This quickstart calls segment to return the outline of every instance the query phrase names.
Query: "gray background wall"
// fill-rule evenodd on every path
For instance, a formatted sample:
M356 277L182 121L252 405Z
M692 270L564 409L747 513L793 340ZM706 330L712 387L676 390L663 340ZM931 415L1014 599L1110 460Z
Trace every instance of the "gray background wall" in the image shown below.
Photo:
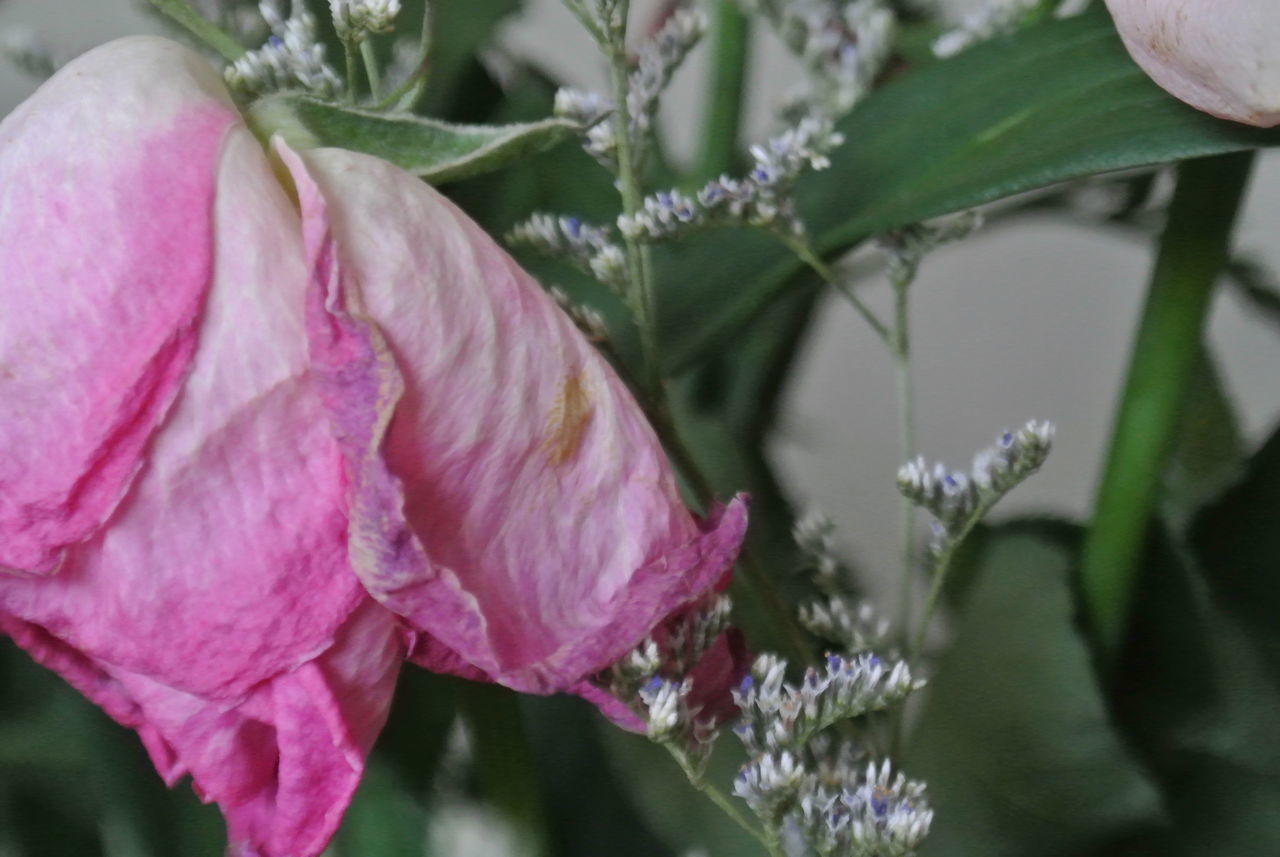
M1149 264L1148 246L1049 219L991 229L930 259L915 289L914 313L921 449L960 466L998 430L1034 417L1054 420L1059 429L1057 449L1043 473L1018 492L1000 512L1033 510L1082 516L1090 504ZM897 495L892 483L897 463L890 361L851 310L834 299L824 306L787 401L786 417L773 450L788 482L801 503L826 510L842 527L844 542L875 577L893 573ZM1213 308L1212 336L1252 437L1261 437L1280 417L1280 337L1225 293ZM41 33L66 57L107 39L155 27L126 0L0 0L0 30L18 25ZM535 58L566 79L588 86L603 79L589 44L557 0L528 0L528 12L505 28L504 48ZM1264 156L1239 237L1239 245L1280 266L1280 155ZM676 152L689 152L695 137L706 55L698 55L676 82L663 124ZM795 71L777 45L760 34L762 62L752 77L754 100L748 123L755 135L767 132L771 107ZM35 87L9 66L0 68L0 114L5 113ZM655 2L636 2L638 16L655 6ZM888 289L881 284L872 299L883 300Z

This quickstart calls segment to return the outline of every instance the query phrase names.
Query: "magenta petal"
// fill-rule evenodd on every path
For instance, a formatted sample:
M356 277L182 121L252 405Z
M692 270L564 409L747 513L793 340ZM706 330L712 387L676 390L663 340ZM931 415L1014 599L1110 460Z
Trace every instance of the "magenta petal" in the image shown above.
M362 775L365 757L386 718L403 649L397 624L388 612L370 601L344 625L330 648L292 672L273 677L238 700L216 700L190 694L82 654L36 626L0 616L0 627L42 664L54 670L119 722L137 729L159 772L171 785L188 773L203 800L218 803L227 817L233 854L267 857L314 857L322 852L338 826Z
M45 575L57 569L67 547L90 536L110 516L139 469L144 447L172 404L192 359L198 318L211 277L213 253L210 228L217 160L225 134L239 120L213 69L191 51L159 39L135 37L100 48L71 63L0 124L0 435L0 569Z
M166 780L191 772L199 792L222 805L239 851L271 857L317 857L340 820L363 766L364 754L383 720L404 646L398 619L369 598L348 563L345 466L310 371L304 312L310 283L297 211L280 186L260 145L241 124L219 133L216 159L206 164L181 149L161 155L183 160L182 176L161 190L180 193L185 182L209 184L209 199L190 197L179 211L154 214L179 218L204 232L202 243L167 248L176 255L190 248L206 273L186 327L168 330L190 352L164 410L150 413L149 440L133 451L132 482L122 482L99 524L63 544L60 572L50 576L0 574L0 621L20 644L141 736ZM155 258L140 258L143 300L116 283L71 280L47 282L48 300L91 309L65 337L99 344L82 355L86 377L112 392L114 355L100 351L112 342L127 365L132 341L146 341L155 323L170 328L167 287L180 292L186 285L149 282ZM6 432L38 425L55 448L60 432L92 432L96 411L76 412L82 378L65 372L46 379L51 410L4 410ZM123 65L154 54L153 77L180 79L186 63L203 63L183 48L132 41L100 50ZM151 208L75 224L77 240L91 252L121 240L119 256L145 252L118 234ZM113 140L118 160L157 157L146 134ZM45 223L60 210L58 195L32 193L28 215ZM16 491L43 492L43 476L15 468ZM38 327L14 328L0 314L3 348ZM0 534L0 547L21 549L29 529ZM43 122L54 121L69 106L46 102ZM137 92L108 87L112 98L130 105ZM123 86L110 70L89 66L96 75ZM39 334L53 340L64 332L50 327ZM88 77L81 86L107 86ZM90 266L78 256L67 264Z
M309 323L314 363L335 432L347 458L353 566L373 596L492 679L523 691L546 692L566 689L625 654L665 617L715 586L732 565L746 529L746 505L738 499L703 526L684 508L665 454L628 390L558 307L484 232L436 191L393 166L366 156L330 149L295 155L281 147L298 189L315 289Z

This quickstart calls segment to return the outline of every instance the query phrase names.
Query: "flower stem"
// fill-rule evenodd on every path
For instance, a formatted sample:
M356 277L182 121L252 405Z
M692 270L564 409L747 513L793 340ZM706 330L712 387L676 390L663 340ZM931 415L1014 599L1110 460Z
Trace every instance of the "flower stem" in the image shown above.
M986 516L1003 495L997 494L978 505L959 531L953 537L949 538L944 548L933 560L931 582L919 623L906 651L907 661L912 666L916 665L923 651L932 619L935 613L956 553L974 529Z
M349 38L342 41L344 52L348 103L354 104L357 102L357 96L358 56L356 46Z
M732 820L759 842L772 857L786 857L784 852L775 838L760 830L741 810L731 799L716 787L706 781L704 774L694 766L683 749L673 743L662 744L679 765L690 783L705 795Z
M1179 166L1177 190L1171 203L1116 420L1093 519L1084 544L1080 574L1085 613L1104 672L1114 664L1123 641L1141 549L1158 495L1161 474L1168 458L1188 378L1199 353L1213 286L1228 259L1230 239L1254 160L1251 151L1185 162Z
M376 102L380 97L381 87L381 76L377 58L370 38L365 38L360 45L360 52L367 78L369 83L371 99Z
M631 136L631 119L628 101L630 78L625 43L625 22L620 32L612 33L606 45L614 90L618 184L624 214L631 217L641 209L643 197ZM643 352L643 386L654 398L664 398L659 353L656 334L656 309L649 250L635 237L625 237L629 285L628 303L635 316ZM618 13L622 21L626 22L629 3L623 0Z
M425 2L420 34L419 58L414 68L402 83L380 101L377 106L381 109L394 108L401 110L412 111L420 99L428 81L431 65L432 23L431 2Z
M894 345L894 334L857 295L848 283L834 272L814 251L805 238L787 235L782 238L784 244L803 262L822 278L826 283L839 291L853 306L882 341L892 349Z
M894 282L895 302L895 319L892 341L895 373L900 464L909 461L915 452L915 427L912 362L910 349L909 280ZM915 506L908 497L900 497L900 519L899 524L900 546L900 585L898 626L903 639L910 634L916 558L915 553Z
M706 101L707 109L699 162L699 174L709 179L730 171L737 156L747 69L747 60L751 31L751 18L742 12L735 0L714 0L714 39L712 72Z
M155 8L175 21L229 62L234 62L239 59L246 53L246 49L231 35L203 16L185 0L148 0Z

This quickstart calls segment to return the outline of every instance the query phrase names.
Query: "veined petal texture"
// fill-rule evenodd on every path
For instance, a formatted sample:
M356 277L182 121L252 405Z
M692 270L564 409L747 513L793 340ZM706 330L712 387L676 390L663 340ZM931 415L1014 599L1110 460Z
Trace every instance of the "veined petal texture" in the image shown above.
M440 194L385 161L329 148L296 155L280 147L298 186L314 289L309 319L313 363L335 431L347 457L353 566L374 597L495 680L519 690L543 693L566 689L625 654L663 619L720 583L732 565L746 529L745 502L737 499L704 524L686 510L659 442L624 383L541 288L476 225ZM433 645L424 665L447 669L440 645Z
M110 44L71 63L0 124L0 416L0 570L45 575L57 569L67 547L87 538L110 516L138 472L148 440L170 408L192 360L199 314L212 276L213 252L210 230L217 162L224 138L239 119L215 72L193 52L157 38L132 38Z
M100 218L75 221L70 267L92 265L83 254L122 241L97 277L49 279L44 298L83 308L69 337L98 343L70 369L54 360L43 384L62 410L31 410L24 416L55 445L64 420L75 421L67 430L91 433L95 412L78 410L83 388L107 394L117 362L129 365L136 342L182 342L182 361L171 365L144 348L146 360L166 365L165 407L144 411L147 433L131 449L130 478L119 483L97 526L64 542L56 575L0 574L0 625L29 652L142 737L159 771L171 782L189 772L199 793L224 809L236 854L260 857L316 857L334 832L360 778L367 749L383 723L406 645L398 618L368 597L348 562L344 463L310 372L304 310L309 283L298 212L277 180L261 147L244 126L235 121L220 131L212 160L193 159L178 136L157 147L146 134L114 140L119 160L175 160L185 165L168 186L161 175L155 193L179 193L188 184L207 188L172 210L141 207L102 210ZM52 92L89 68L101 111L139 97L130 63L147 54L151 76L176 80L200 60L185 49L155 40L128 40L102 48L54 78ZM186 287L164 279L167 253L193 252L203 279L171 323L166 288ZM63 199L76 186L32 184L23 203L50 230ZM149 217L173 217L201 237L134 246L125 231L169 228L144 222ZM4 349L17 337L60 339L63 315L32 312L23 328L3 327ZM79 116L79 102L46 102L40 121L54 127L65 110ZM40 373L40 351L13 349L16 373ZM60 163L57 138L44 141L50 170ZM10 548L18 537L6 530L0 544ZM55 466L34 457L24 468ZM13 469L19 487L31 470ZM188 99L201 105L199 88Z

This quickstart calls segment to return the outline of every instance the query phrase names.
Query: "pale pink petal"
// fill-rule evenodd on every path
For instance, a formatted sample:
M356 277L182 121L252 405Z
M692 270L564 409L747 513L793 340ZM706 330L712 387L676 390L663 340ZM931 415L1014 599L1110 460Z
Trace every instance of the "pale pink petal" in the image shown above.
M1280 55L1275 48L1280 42L1280 9L1274 0L1106 0L1119 31L1134 60L1166 91L1201 110L1223 118L1265 127L1280 125Z
M565 689L628 652L660 621L716 585L731 566L745 531L745 505L740 499L702 525L684 507L662 448L624 384L554 303L484 232L437 192L389 164L358 154L326 149L296 155L281 148L298 188L316 290L309 322L313 359L335 431L348 457L352 562L372 595L495 680L520 690L545 692Z
M246 129L231 132L217 178L215 278L199 328L194 364L163 428L152 441L145 466L109 525L68 551L60 573L50 578L0 578L0 608L45 628L81 651L194 694L235 696L280 671L292 669L329 646L335 631L365 595L347 562L343 464L309 375L303 319L306 280L297 214L272 175L263 151Z
M336 827L359 778L364 753L382 723L403 646L396 617L369 599L348 560L344 461L310 374L304 307L309 289L298 214L276 179L261 147L241 124L222 134L217 161L188 164L187 171L209 170L209 211L192 199L182 213L206 231L212 284L197 304L188 338L192 354L172 404L154 425L136 476L105 524L67 546L58 575L0 575L0 615L15 639L122 722L137 728L162 774L171 781L189 770L200 793L222 805L239 852L267 857L315 857ZM79 241L92 248L119 237L118 218L77 224ZM49 300L80 301L76 281L48 283ZM82 319L82 335L93 340L97 324L115 323L99 313ZM143 321L163 311L163 298L130 309ZM59 414L35 414L49 436L59 433ZM120 158L139 156L129 142L120 140ZM164 66L154 73L176 75L181 68ZM111 366L110 355L94 352L93 358ZM128 294L110 298L128 305Z
M72 62L0 124L0 425L0 569L44 575L57 569L66 548L91 536L114 511L139 468L147 442L167 412L190 365L198 319L212 273L211 221L217 158L226 134L239 120L214 70L194 52L157 38L131 38L99 48Z

